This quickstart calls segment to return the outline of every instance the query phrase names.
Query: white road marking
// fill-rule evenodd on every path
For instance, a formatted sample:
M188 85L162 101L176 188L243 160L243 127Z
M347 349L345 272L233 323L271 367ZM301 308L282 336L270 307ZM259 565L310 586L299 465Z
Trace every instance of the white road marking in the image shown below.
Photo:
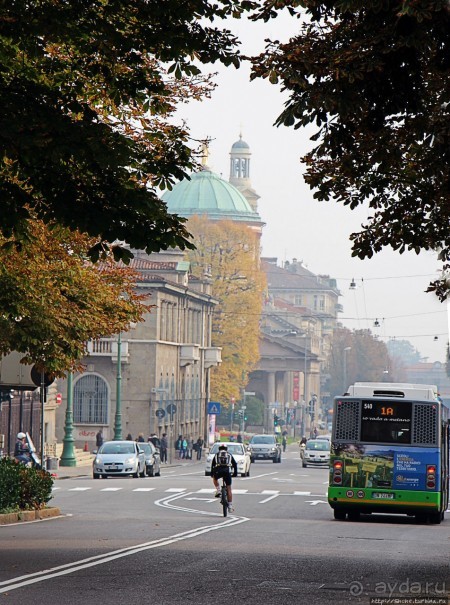
M267 502L278 497L280 495L279 492L272 492L272 495L265 499L261 501L259 501L259 504L262 504ZM267 490L266 493L269 493Z
M213 493L215 491L214 488L203 488L201 489L196 491L196 493L200 493L198 494L205 493L203 494L209 493Z
M169 488L165 490L166 492L181 493L186 491L186 488Z
M315 500L313 501L305 501L305 503L310 503L311 506L314 506L320 503L324 503L327 504L327 502L320 500Z
M266 495L273 494L277 494L280 492L277 490L262 490L261 492L261 496L262 495L268 494Z
M216 502L216 499L214 498L210 499L208 498L190 497L185 499L190 501L193 500L208 502L210 503L212 502Z
M106 492L113 492L120 491L124 488L104 488L99 491Z
M278 474L278 472L272 472L270 473L266 473L258 475L254 475L251 477L246 478L242 478L242 481L246 481L267 476Z
M294 495L299 495L310 496L311 494L311 492L298 491L294 491Z
M244 517L229 516L226 521L204 527L200 527L177 534L149 542L144 543L111 552L106 554L98 555L38 572L0 582L0 593L8 593L13 590L62 576L77 572L81 570L97 566L128 556L141 552L193 538L206 533L236 525L250 520ZM166 506L169 508L179 508L168 503L170 499L174 499L181 496L177 495L163 498L155 503L161 506ZM210 516L216 513L209 513ZM192 511L202 513L201 511Z
M70 488L69 491L87 491L91 489L91 487L78 487L74 488Z
M149 492L154 490L155 488L151 487L153 488L137 488L131 491L136 492Z
M248 493L248 489L243 489L245 490L239 489L233 489L233 494L246 494Z

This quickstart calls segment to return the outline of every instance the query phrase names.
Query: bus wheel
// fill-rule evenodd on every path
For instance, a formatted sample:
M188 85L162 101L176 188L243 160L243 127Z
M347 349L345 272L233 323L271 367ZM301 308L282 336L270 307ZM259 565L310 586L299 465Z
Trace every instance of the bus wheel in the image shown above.
M334 509L334 519L339 520L345 520L346 518L346 511L339 509Z
M348 519L351 521L359 521L360 517L360 512L358 511L350 511L348 514Z
M442 520L442 516L441 512L436 512L438 513L431 513L428 515L429 521L432 524L440 524Z

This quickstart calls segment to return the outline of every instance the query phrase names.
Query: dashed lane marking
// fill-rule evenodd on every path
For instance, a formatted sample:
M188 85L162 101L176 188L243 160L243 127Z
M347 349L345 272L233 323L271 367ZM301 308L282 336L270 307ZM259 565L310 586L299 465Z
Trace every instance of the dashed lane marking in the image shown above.
M93 488L89 487L76 487L74 488L70 488L69 491L87 491Z
M131 491L135 492L149 492L155 490L155 488L137 488Z
M115 487L117 488L104 488L99 491L106 492L115 492L120 491L124 488L119 488Z
M169 488L164 491L168 492L177 493L181 493L186 491L186 488Z

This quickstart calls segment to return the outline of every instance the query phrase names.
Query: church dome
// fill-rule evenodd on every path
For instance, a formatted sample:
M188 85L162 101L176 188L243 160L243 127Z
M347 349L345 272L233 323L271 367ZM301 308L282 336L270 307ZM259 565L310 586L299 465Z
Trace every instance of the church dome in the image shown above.
M249 145L244 141L241 138L233 144L231 149L234 150L250 149Z
M162 197L166 203L169 212L187 218L193 215L207 215L210 220L227 220L257 223L262 222L258 213L254 211L244 196L238 189L206 168L192 175L190 180L186 179L176 184L171 191L166 191Z

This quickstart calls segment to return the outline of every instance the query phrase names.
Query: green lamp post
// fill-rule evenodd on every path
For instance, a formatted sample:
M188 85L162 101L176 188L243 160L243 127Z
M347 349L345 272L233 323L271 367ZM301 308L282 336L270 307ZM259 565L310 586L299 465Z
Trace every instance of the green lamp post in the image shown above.
M121 332L119 332L117 342L117 363L116 386L116 408L114 428L114 440L122 440L122 424L121 401L121 383L122 379L121 370Z
M76 467L76 460L74 448L73 425L73 374L69 371L67 378L67 405L66 409L64 431L65 435L63 439L63 449L60 461L60 466L71 467Z

